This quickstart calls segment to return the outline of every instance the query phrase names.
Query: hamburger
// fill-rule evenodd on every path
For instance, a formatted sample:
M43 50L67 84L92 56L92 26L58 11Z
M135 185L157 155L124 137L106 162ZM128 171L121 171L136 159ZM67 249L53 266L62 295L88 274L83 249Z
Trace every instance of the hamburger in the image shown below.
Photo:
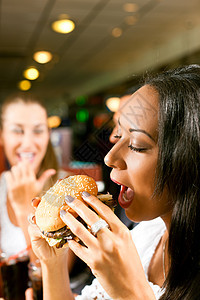
M67 245L68 240L73 239L79 242L79 240L71 231L69 227L64 223L60 217L60 210L64 209L68 211L74 215L77 219L87 227L87 224L69 207L65 201L65 196L69 195L82 201L83 201L81 195L83 191L86 191L92 195L96 196L103 202L110 207L114 209L115 203L110 194L98 194L98 190L97 185L94 179L86 175L74 175L57 181L41 198L41 200L37 208L35 213L36 223L42 233L44 238L46 239L50 246L55 246L58 248L60 248Z

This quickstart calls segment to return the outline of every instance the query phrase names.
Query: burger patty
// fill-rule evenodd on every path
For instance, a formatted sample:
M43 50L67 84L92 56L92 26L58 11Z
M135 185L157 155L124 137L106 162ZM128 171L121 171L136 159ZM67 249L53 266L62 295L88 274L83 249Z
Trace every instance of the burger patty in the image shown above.
M50 238L59 239L61 238L66 239L70 239L75 236L67 226L65 225L64 227L60 228L60 229L55 231L51 231L47 232L48 231L42 231L42 234L47 237ZM81 223L86 227L87 227L87 225L78 215L77 220Z

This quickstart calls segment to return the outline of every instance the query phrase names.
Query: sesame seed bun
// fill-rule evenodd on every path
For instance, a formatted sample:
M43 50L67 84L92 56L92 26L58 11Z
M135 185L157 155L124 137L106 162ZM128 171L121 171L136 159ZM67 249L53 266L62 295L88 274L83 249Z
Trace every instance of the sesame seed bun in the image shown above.
M49 189L41 198L41 201L38 206L35 213L36 223L42 232L44 231L46 232L59 230L66 225L60 217L60 209L64 207L66 210L66 208L71 212L73 212L71 208L66 204L65 200L65 196L69 195L82 201L81 192L86 191L93 195L97 196L98 189L96 183L94 179L86 175L74 175L76 176L71 176L61 180L57 181L54 186Z

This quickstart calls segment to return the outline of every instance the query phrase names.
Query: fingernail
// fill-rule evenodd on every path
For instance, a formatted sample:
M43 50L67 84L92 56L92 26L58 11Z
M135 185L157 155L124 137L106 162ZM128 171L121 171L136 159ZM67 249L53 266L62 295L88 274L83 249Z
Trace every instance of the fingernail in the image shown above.
M74 198L72 196L68 195L65 196L65 201L69 203L73 202L74 200Z
M32 199L31 202L31 203L33 207L37 207L41 200L41 198L40 197L36 197Z
M31 213L28 215L28 222L31 224L35 225L35 215Z
M91 196L90 193L86 192L88 191L83 191L82 194L82 196L87 198L87 197Z
M61 211L60 209L60 216L63 217L66 213L66 211L62 209Z

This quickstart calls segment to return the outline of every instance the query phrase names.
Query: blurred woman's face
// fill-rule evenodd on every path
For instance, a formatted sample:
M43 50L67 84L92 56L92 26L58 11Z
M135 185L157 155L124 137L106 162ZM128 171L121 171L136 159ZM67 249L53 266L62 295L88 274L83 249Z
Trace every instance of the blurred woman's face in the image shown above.
M16 102L18 103L13 103L7 106L3 114L2 119L1 144L2 143L6 156L11 167L15 165L19 162L23 160L28 160L32 166L34 171L36 175L39 170L42 161L46 153L47 148L49 140L49 132L47 122L47 115L45 109L37 103L26 104L22 102Z
M154 197L155 182L155 178L158 156L158 95L152 87L148 86L143 86L127 100L120 113L116 136L117 142L110 151L105 158L105 163L109 166L113 168L111 172L111 179L121 186L121 191L118 199L119 203L125 210L127 216L132 220L138 222L144 220L149 220L160 216L164 217L170 212L171 208L167 199L166 194L159 197Z

